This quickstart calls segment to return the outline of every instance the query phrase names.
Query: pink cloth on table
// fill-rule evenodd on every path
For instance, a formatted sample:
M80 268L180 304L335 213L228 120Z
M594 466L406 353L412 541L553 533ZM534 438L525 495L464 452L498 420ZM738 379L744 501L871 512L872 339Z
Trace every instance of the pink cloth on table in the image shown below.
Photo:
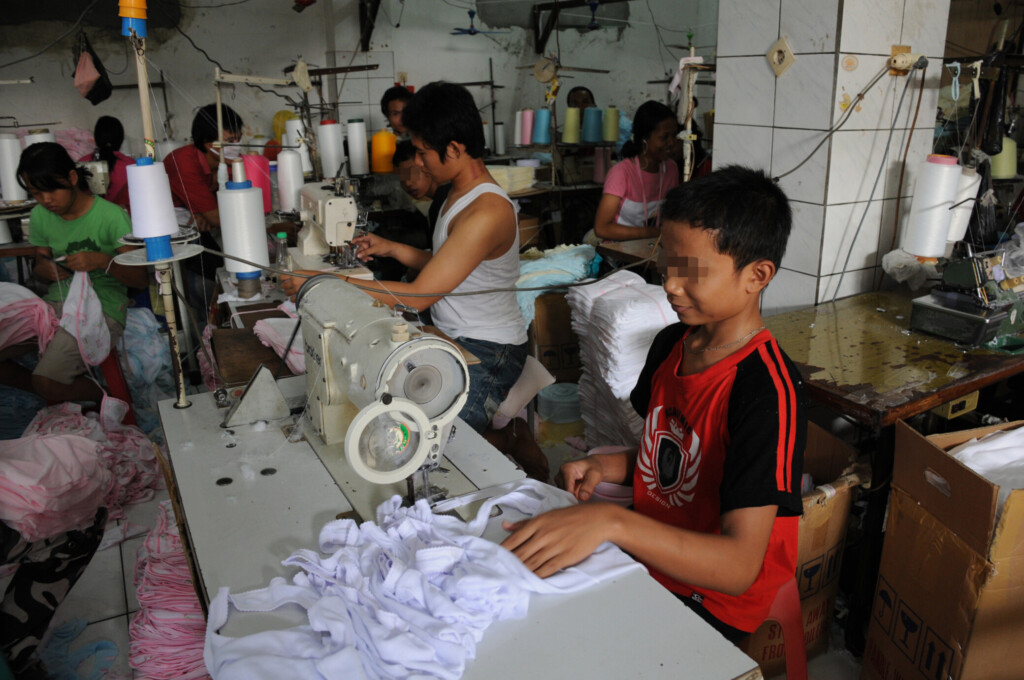
M214 328L213 324L208 324L203 331L201 340L206 350L197 353L202 377L204 385L207 391L212 392L225 386L218 377L218 370L216 365L216 361L213 357L212 342L212 333Z
M88 526L92 523L96 510L102 503L111 475L102 465L95 441L72 433L28 436L12 440L0 441L0 518L15 529L29 542L41 540L63 532Z
M130 623L130 664L139 674L152 680L188 680L208 678L203 658L206 622L193 587L187 559L184 553L169 501L163 501L154 526L140 547L135 565L134 578L140 607Z
M60 323L52 307L29 289L14 283L0 282L0 349L23 342L31 338L36 337L40 353L44 352Z
M294 319L269 318L257 321L253 327L254 333L264 345L271 348L279 357L283 354L285 346L291 338L298 320ZM297 375L305 373L304 348L301 329L296 335L289 348L286 363L293 373Z
M65 403L42 409L26 428L23 437L59 434L74 434L88 439L94 443L103 466L109 473L104 490L104 502L108 510L110 519L120 519L124 517L124 506L149 500L154 496L154 489L161 488L162 479L153 444L138 427L116 423L103 423L93 414L84 415L79 404Z

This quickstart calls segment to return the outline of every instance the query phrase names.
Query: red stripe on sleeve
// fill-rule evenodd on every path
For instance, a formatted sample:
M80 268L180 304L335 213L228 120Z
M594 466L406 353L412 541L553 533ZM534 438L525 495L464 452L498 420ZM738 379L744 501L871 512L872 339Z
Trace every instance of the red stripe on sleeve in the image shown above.
M781 370L781 375L784 381L789 407L789 417L788 438L786 450L785 472L787 483L786 491L791 491L792 477L792 464L794 455L797 429L797 397L795 388L792 381L792 377L788 370ZM785 361L775 338L770 341L771 350L778 362L779 369L785 369Z
M785 389L785 384L780 374L779 366L776 360L769 352L768 347L769 342L758 346L758 351L771 377L778 396L778 440L776 446L776 483L778 489L787 492L791 492L790 475L786 474L789 466L787 446L789 439L787 433L792 418L790 401L786 398Z

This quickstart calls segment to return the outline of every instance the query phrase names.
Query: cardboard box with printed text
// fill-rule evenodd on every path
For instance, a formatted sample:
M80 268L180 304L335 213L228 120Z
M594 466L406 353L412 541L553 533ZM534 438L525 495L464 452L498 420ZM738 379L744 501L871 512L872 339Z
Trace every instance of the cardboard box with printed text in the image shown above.
M535 300L535 317L529 328L529 343L530 353L539 360L558 382L578 383L581 372L579 341L570 324L571 320L570 309L563 293L554 292L541 295Z

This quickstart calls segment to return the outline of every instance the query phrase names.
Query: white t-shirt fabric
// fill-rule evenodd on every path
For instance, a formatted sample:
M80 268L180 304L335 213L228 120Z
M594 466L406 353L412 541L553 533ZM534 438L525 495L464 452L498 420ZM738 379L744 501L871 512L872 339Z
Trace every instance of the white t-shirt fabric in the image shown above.
M529 517L576 502L570 494L532 480L521 480L508 484L481 507L469 524L455 517L433 514L425 500L404 508L398 495L378 507L377 522L334 521L322 527L319 551L299 550L283 563L302 568L291 583L276 577L266 589L232 595L223 587L210 604L204 659L214 680L269 678L460 678L486 629L495 621L525 617L531 593L558 594L578 591L642 567L612 544L603 544L590 558L545 580L535 576L513 554L484 536L493 506ZM238 612L267 612L292 603L306 610L309 624L230 639L217 633L228 620L230 606Z

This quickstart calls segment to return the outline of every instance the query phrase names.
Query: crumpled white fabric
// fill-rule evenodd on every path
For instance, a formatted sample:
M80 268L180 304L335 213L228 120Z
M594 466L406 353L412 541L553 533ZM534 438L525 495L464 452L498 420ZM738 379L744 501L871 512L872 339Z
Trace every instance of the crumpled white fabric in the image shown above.
M43 353L58 327L58 321L52 307L29 289L17 284L8 282L0 282L0 349L20 343L36 336L39 352Z
M1015 429L994 432L980 439L973 439L951 450L949 454L984 478L1000 487L997 504L997 521L1011 490L1024 488L1024 426Z
M522 618L526 614L531 593L558 594L578 591L642 566L611 544L603 544L590 558L547 579L539 579L510 552L482 537L495 504L531 516L576 502L570 494L530 479L510 483L482 506L471 522L432 513L426 501L404 508L397 496L379 506L376 522L333 521L322 527L319 550L299 550L283 563L303 569L290 583L276 577L266 589L232 595L223 587L210 604L205 653L207 669L215 680L266 678L459 678L488 626L496 620ZM232 639L216 632L227 622L230 605L239 611L272 611L291 602L306 610L309 624Z
M99 365L109 355L111 347L110 336L104 317L102 305L92 286L88 273L79 271L73 275L68 294L64 301L60 326L77 339L81 355L86 364L93 366Z

